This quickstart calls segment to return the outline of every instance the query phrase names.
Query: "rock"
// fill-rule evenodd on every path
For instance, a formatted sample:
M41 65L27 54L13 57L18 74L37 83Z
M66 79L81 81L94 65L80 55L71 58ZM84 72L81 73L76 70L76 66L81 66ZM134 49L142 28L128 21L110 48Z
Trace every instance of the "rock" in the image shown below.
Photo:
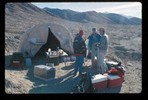
M133 64L129 62L127 62L127 66L133 66Z

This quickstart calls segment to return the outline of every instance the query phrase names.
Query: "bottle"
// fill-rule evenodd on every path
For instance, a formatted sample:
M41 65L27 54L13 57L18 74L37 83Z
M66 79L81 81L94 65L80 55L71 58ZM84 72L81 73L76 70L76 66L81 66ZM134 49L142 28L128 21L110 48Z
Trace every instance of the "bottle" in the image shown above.
M57 50L57 55L59 55L59 47L57 47L56 52Z

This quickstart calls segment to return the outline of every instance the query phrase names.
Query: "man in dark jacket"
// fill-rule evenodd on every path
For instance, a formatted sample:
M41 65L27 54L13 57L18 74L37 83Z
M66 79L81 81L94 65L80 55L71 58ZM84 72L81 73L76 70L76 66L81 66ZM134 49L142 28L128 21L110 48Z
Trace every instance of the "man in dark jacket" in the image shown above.
M82 66L84 62L84 58L86 55L86 45L84 39L82 38L83 34L83 30L80 30L80 31L76 36L74 40L73 47L76 58L75 72L74 75L76 75L78 70L79 70L79 75L83 74L82 73Z

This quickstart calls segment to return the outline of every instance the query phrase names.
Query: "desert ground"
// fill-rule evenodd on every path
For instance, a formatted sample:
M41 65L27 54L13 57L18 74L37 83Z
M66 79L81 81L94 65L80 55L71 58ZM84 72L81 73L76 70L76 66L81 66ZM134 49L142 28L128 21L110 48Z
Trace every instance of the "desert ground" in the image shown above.
M109 36L110 42L109 51L106 57L106 59L114 61L121 61L124 65L126 69L125 77L125 81L123 83L121 87L103 89L98 91L97 93L140 93L142 90L142 78L141 49L141 37L140 28L139 30L136 28L140 26L129 26L132 28L127 29L128 26L119 26L118 24L117 29L119 30L114 30L115 27L107 27L105 28ZM42 80L38 79L33 76L33 68L36 63L39 63L46 64L46 57L40 58L34 58L32 67L25 67L21 69L17 69L13 68L10 66L8 66L11 58L12 53L10 52L6 52L5 59L5 89L6 93L19 93L17 94L28 93L70 93L73 88L79 83L80 77L77 76L73 77L74 63L75 62L69 62L69 66L65 66L64 63L60 63L59 66L55 66L57 70L56 73L56 77L58 77L54 80L48 81L46 82ZM85 63L84 66L84 71L89 69L91 66L91 61L87 61L88 65L85 66ZM121 37L125 37L126 38L121 38Z

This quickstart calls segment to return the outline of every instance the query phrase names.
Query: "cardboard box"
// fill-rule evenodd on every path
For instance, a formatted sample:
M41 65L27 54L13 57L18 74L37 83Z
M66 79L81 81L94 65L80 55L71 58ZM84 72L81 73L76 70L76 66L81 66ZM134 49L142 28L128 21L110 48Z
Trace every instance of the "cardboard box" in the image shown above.
M51 79L55 79L55 68L53 67L48 66L44 65L38 65L34 66L34 77L41 79L45 81L47 81Z
M98 75L94 75L92 79L92 81L94 88L99 89L107 88L107 76L100 74L96 74Z
M110 74L107 75L108 79L108 87L110 88L120 86L122 86L122 84L124 81L124 77L120 77L117 75L108 75Z

